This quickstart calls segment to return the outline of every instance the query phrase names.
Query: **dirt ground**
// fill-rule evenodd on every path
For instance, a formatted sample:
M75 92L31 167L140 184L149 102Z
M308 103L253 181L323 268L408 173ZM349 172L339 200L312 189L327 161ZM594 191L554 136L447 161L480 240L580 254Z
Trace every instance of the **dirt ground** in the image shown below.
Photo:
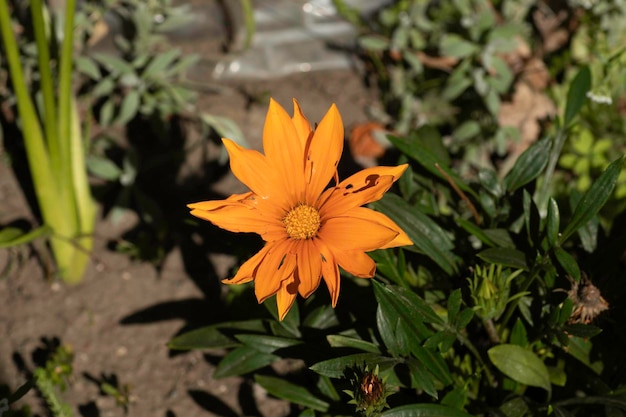
M293 415L298 411L281 401L270 397L251 382L236 378L216 380L212 376L218 356L198 351L175 353L168 350L166 343L182 330L213 322L229 314L220 310L219 293L222 289L219 279L226 277L234 261L228 248L236 247L241 236L221 233L222 242L203 246L205 253L190 252L175 239L159 272L152 264L135 261L110 249L110 242L120 238L135 224L136 219L129 215L116 224L99 216L93 258L82 283L72 287L50 279L31 247L14 250L0 249L0 269L21 256L21 264L0 280L0 383L15 389L26 381L28 372L33 370L37 349L43 346L42 340L56 338L74 350L73 378L63 397L72 407L75 416L104 417L125 415L124 410L99 390L98 381L113 377L122 385L129 384L132 402L126 415L137 417L161 416L174 417L258 415L275 417ZM319 121L332 102L338 105L347 131L350 126L368 120L364 108L375 99L375 92L365 88L357 69L347 69L296 74L273 80L216 82L210 79L210 68L206 59L190 72L190 77L199 87L198 107L204 112L230 118L240 127L251 146L259 149L267 102L251 103L250 97L271 95L292 112L291 98L296 96L311 122ZM172 205L179 208L180 216L185 217L185 205L193 198L208 198L242 191L241 185L227 172L217 177L206 172L192 154L176 173L172 183L157 183ZM36 225L36 219L16 178L15 169L0 147L0 226L22 219ZM212 42L201 29L177 41L184 50L196 52L212 59L219 55L218 43ZM41 398L32 390L19 404L29 404L37 415L46 415ZM193 194L176 193L176 187L190 177L196 178ZM218 93L205 93L218 85ZM178 234L185 234L190 229L179 229ZM199 262L188 262L195 256Z

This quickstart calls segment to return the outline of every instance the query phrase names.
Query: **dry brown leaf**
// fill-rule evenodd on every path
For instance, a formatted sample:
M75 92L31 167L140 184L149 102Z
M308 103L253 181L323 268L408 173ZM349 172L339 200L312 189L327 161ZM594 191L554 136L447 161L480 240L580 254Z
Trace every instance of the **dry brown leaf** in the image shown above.
M458 58L454 57L445 57L447 56L439 57L434 57L427 54L422 51L418 51L416 54L417 56L424 66L431 68L438 69L444 71L449 72L455 67L458 62Z
M385 153L385 149L373 136L374 131L381 130L385 130L381 124L374 122L367 122L356 125L351 131L349 139L349 144L351 152L354 157L377 158L381 157Z

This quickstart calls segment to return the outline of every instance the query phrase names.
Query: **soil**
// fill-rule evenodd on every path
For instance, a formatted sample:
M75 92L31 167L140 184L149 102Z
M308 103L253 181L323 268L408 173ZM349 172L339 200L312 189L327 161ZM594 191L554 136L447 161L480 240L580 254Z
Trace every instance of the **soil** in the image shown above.
M205 155L214 162L222 153L214 143L205 141L182 162L165 175L142 179L148 192L160 204L166 219L165 239L154 244L162 244L167 252L160 264L134 260L114 250L112 243L128 237L138 224L137 215L129 212L114 223L102 205L96 231L93 259L81 284L70 286L53 278L53 271L41 245L0 250L0 271L9 267L0 279L0 383L14 390L27 380L47 342L70 346L74 354L73 376L62 397L72 408L74 416L168 416L284 416L297 414L297 409L270 396L248 379L238 378L214 379L212 375L220 356L215 352L171 352L166 345L175 334L224 319L230 314L219 298L225 288L218 280L227 277L236 260L233 253L248 242L239 235L221 232L208 225L190 225L185 203L221 197L245 189L226 169L206 162ZM291 98L296 96L311 122L319 121L332 102L338 105L347 130L354 124L367 121L365 108L376 99L375 92L365 88L358 71L352 68L296 74L270 80L217 82L211 79L209 62L220 56L220 44L211 33L194 31L171 41L187 52L195 52L206 58L189 73L199 95L197 108L206 113L231 119L243 132L251 147L259 149L268 96L272 96L291 113ZM0 143L0 226L23 220L34 226L38 222L23 183L24 161L10 157ZM131 403L126 411L100 390L99 382L110 381L129 386ZM32 389L16 406L29 405L35 414L45 417L48 413L39 394ZM184 129L180 139L187 145L201 139L193 129ZM4 137L5 145L14 138ZM250 98L261 97L258 102Z

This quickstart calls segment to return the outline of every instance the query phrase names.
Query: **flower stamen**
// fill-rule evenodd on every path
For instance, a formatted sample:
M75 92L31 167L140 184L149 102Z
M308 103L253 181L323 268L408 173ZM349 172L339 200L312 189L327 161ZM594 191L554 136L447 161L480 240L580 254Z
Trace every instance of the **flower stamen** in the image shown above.
M321 222L320 216L318 210L310 206L302 204L297 206L289 211L282 221L283 224L289 237L293 239L301 240L313 238L318 232Z

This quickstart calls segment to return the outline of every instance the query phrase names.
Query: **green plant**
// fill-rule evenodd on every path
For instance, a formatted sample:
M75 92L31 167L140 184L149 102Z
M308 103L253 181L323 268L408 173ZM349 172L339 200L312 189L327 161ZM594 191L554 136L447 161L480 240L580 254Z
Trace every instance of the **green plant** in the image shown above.
M53 41L46 30L50 25L45 23L43 2L36 0L30 4L38 62L39 84L29 91L29 84L26 82L18 49L18 43L12 29L8 2L4 0L0 3L0 23L9 72L15 93L17 108L34 188L43 220L43 229L50 233L48 237L60 276L68 282L77 282L81 279L90 256L96 208L91 198L84 160L84 150L76 102L72 86L72 70L73 24L75 1L69 0L66 4L64 34L58 65L58 74L53 74L50 67L50 52ZM41 97L42 106L35 106L37 96Z
M293 306L283 320L273 301L263 303L264 310L246 306L249 290L230 294L231 319L177 336L168 345L173 349L227 349L214 372L214 378L247 375L271 394L300 406L302 416L354 415L354 400L367 415L394 416L442 415L457 417L501 415L514 417L524 415L608 416L626 411L624 361L621 356L626 340L611 335L623 334L623 312L616 309L610 321L603 312L626 295L620 280L625 268L619 261L625 249L621 230L606 228L603 240L596 225L602 208L614 199L614 190L623 167L623 154L608 164L583 194L563 202L550 186L559 172L557 163L566 143L581 118L591 86L590 69L582 68L570 82L565 105L552 134L534 143L517 158L508 173L500 178L494 168L481 168L473 178L463 179L454 167L458 165L438 130L428 125L388 138L400 154L400 162L410 162L410 167L398 181L398 194L389 194L371 206L384 213L406 232L414 246L373 252L378 272L372 281L362 281L343 272L341 296L334 310L326 292L319 291ZM385 389L370 377L364 391L383 401L370 408L354 390L357 369L377 369ZM273 375L271 366L275 361L295 359L304 364L287 374ZM341 396L348 389L352 395Z

